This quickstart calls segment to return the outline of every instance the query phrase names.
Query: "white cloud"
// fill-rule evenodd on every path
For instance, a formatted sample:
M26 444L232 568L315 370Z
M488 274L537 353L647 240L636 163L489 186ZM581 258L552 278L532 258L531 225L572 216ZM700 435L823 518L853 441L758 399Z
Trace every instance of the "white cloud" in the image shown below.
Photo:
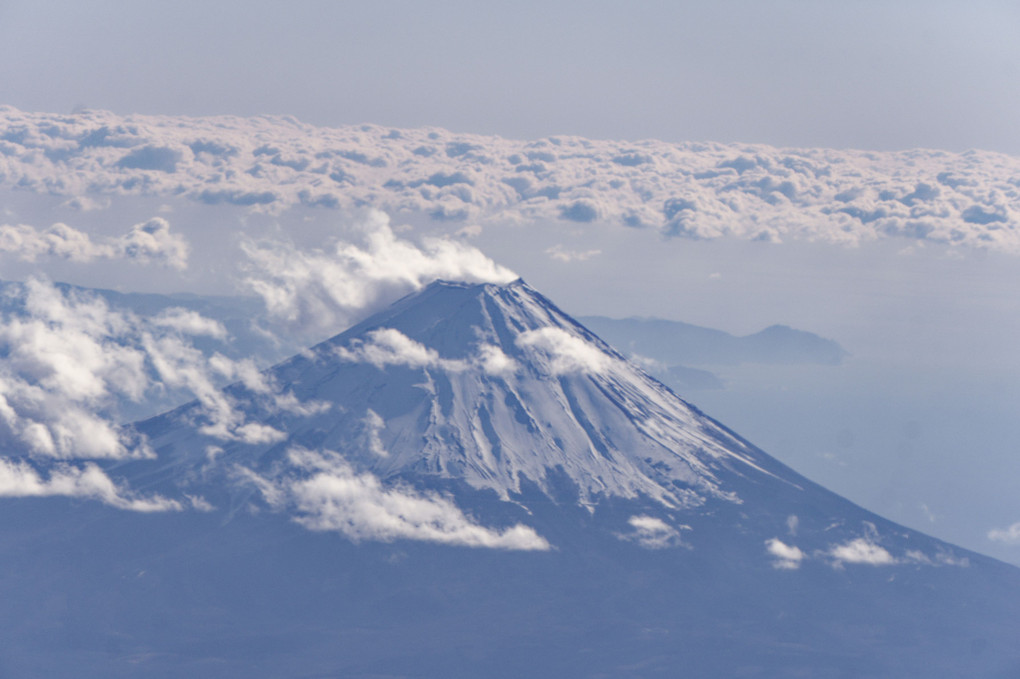
M202 432L219 438L254 443L280 440L284 434L263 424L250 423L218 385L225 380L236 380L279 410L322 410L322 404L301 404L291 395L280 393L249 360L234 361L216 353L208 358L190 344L190 337L180 331L220 334L220 326L196 314L168 312L149 322L129 312L115 310L99 297L62 290L37 279L23 285L20 310L16 304L0 320L0 440L8 449L62 459L152 457L146 442L117 424L121 405L158 397L197 398L203 406L205 421Z
M782 149L764 145L605 141L568 137L528 142L428 129L404 130L395 138L388 128L361 125L322 129L283 118L204 118L124 116L96 110L69 116L25 113L6 106L0 113L3 123L24 133L5 141L0 185L81 200L102 200L111 195L184 195L203 203L231 203L251 210L278 211L295 206L348 210L367 204L395 212L414 211L447 220L492 219L523 224L552 219L573 220L580 229L597 220L653 229L672 237L789 241L822 241L850 245L891 238L1020 253L1020 197L1014 184L1020 171L1019 157L980 151L957 153L932 150L885 152L821 149ZM585 254L583 247L576 253L555 249L550 256Z
M171 234L169 224L162 218L157 217L134 226L130 232L118 238L106 239L102 242L94 242L88 234L62 223L57 223L42 231L27 225L0 225L0 253L12 254L23 261L34 262L43 256L75 262L90 262L96 260L123 259L144 263L156 262L181 270L187 268L189 245L182 235Z
M555 245L545 250L545 253L551 258L565 263L569 263L577 261L585 261L593 257L601 254L601 250L597 249L583 250L569 250L560 245Z
M189 251L189 245L184 237L170 232L169 222L160 217L155 217L147 221L135 225L130 232L115 241L116 252L121 257L142 262L159 262L167 266L180 270L186 269Z
M218 321L203 316L195 311L179 307L173 307L164 310L151 319L151 323L157 327L170 328L185 335L200 336L208 336L221 341L227 339L227 332L223 324Z
M97 465L89 463L81 467L64 464L56 465L50 470L49 478L45 478L25 460L18 461L0 457L0 497L29 497L62 496L96 500L120 509L141 512L179 511L183 508L179 502L158 496L140 497L117 486Z
M988 531L987 536L990 541L1001 542L1007 544L1020 544L1020 521L1002 529L992 529Z
M477 364L481 367L484 372L491 375L506 376L510 375L517 371L519 367L518 363L512 358L506 355L499 346L488 344L481 344L478 348L478 352L476 360Z
M774 557L773 564L773 568L788 570L794 570L798 569L805 556L802 550L795 546L785 544L776 537L766 541L766 548L769 554Z
M384 430L385 422L383 418L371 409L367 409L364 420L365 432L367 446L370 451L379 457L384 458L389 456L388 452L385 448L380 437L380 433Z
M538 329L527 331L518 336L515 341L518 346L525 349L537 349L539 353L538 361L545 364L553 376L574 373L603 373L612 365L612 357L586 341L558 327L544 327Z
M680 532L661 519L645 515L634 515L627 520L633 531L617 535L622 539L636 542L641 546L647 549L661 549L681 545Z
M353 540L387 540L406 539L462 546L512 550L549 550L549 543L531 528L521 524L500 530L483 526L464 514L450 498L401 486L384 486L378 478L367 472L358 473L338 456L294 449L288 458L296 467L313 473L303 478L288 478L272 481L260 477L250 470L239 470L239 474L255 484L269 503L278 509L290 508L297 513L295 520L310 530L338 532Z
M895 564L897 561L887 550L865 538L858 538L844 544L831 547L829 554L838 563L864 564L877 566Z
M513 272L496 264L475 248L455 240L424 238L420 246L397 237L384 213L372 210L361 227L362 244L339 242L329 251L316 249L301 251L288 244L245 242L242 247L250 261L247 285L263 298L271 317L301 328L336 330L358 314L366 312L382 302L418 289L437 279L477 282L507 283L517 278Z
M366 340L355 339L347 346L338 346L335 350L336 355L343 360L353 362L368 363L380 369L390 365L402 365L413 368L438 367L455 372L467 369L469 363L459 360L441 358L437 351L411 339L396 329L382 328L368 332Z

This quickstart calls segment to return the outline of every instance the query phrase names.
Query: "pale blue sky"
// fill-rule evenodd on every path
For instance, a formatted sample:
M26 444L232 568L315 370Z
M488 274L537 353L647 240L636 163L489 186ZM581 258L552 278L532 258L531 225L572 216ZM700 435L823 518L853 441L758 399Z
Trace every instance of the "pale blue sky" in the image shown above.
M370 122L404 127L433 126L529 139L560 133L605 138L762 142L778 145L896 149L920 146L961 150L974 147L1020 154L1020 131L1013 116L1020 105L1020 6L1012 2L879 1L565 2L275 2L251 1L150 3L105 1L0 0L0 101L28 110L63 112L81 105L124 113L205 114L290 114L319 125Z

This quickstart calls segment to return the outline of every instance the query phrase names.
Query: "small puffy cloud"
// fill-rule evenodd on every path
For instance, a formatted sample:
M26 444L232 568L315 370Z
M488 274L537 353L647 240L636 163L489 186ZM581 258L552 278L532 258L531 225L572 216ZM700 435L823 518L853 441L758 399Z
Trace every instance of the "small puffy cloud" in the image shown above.
M681 545L680 532L661 519L645 515L634 515L627 520L632 529L630 533L617 534L621 539L632 541L647 549L661 549Z
M468 365L465 361L446 359L441 358L437 351L411 339L396 329L383 328L368 332L366 340L355 339L347 346L338 346L335 350L336 355L343 360L353 362L368 363L380 369L390 365L401 365L413 368L438 367L453 371L461 371L467 369Z
M361 243L338 242L331 250L299 250L288 244L245 242L242 247L249 260L248 286L262 297L271 316L300 328L333 330L388 299L416 290L437 279L477 282L509 283L517 277L512 271L496 264L477 249L457 240L426 238L419 245L397 237L384 213L372 211L361 226Z
M605 372L612 364L612 357L593 345L561 328L555 327L546 327L523 332L515 341L519 348L538 350L543 357L551 374L556 375L575 373L592 373L596 374Z
M1008 544L1020 544L1020 521L1002 529L992 529L988 531L987 538L992 541Z
M96 243L88 234L62 223L57 223L43 231L27 225L0 225L0 253L11 254L23 261L34 262L43 257L53 258L85 263L100 260L124 259L142 263L156 262L181 270L187 268L189 245L184 237L170 232L169 222L158 217L134 226L127 234L117 238L108 238Z
M184 237L170 232L170 226L166 219L155 217L148 221L135 225L129 233L117 239L114 243L116 252L123 258L142 262L157 262L179 270L186 270L190 246Z
M506 355L498 346L490 344L483 344L478 347L478 352L476 362L486 374L501 376L507 376L513 374L519 367L518 363L512 358Z
M180 511L183 507L179 502L158 496L140 497L116 485L98 466L90 463L80 467L67 464L56 465L51 469L47 479L26 461L0 457L0 497L29 497L62 496L96 500L120 509L139 512Z
M569 250L560 245L556 245L545 250L545 253L551 258L566 263L578 261L584 261L601 254L601 250L595 249L581 251L577 250Z
M533 551L549 550L550 544L530 527L520 524L502 530L485 527L466 515L450 498L401 486L386 486L369 472L358 473L338 456L294 450L289 457L296 467L313 473L303 478L288 478L272 481L259 477L249 470L241 470L240 474L255 484L269 503L277 508L289 508L296 512L296 521L310 530L339 532L354 541L365 540L389 541L403 539L482 548Z
M887 550L865 538L858 538L844 544L831 547L829 554L839 564L845 563L873 565L877 566L894 564L898 561Z
M795 546L785 544L776 537L766 541L766 548L768 552L773 558L773 567L778 569L789 570L794 570L798 569L805 556L802 550Z
M221 341L227 339L227 332L223 325L218 321L203 316L195 311L179 307L175 307L163 310L150 321L156 327L169 328L186 335L197 336L208 336Z

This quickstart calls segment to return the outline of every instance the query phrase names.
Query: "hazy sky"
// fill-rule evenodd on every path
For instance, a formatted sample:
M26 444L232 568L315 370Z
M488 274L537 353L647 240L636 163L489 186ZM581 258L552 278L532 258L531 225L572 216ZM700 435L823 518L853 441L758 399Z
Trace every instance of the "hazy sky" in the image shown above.
M1020 106L1020 5L1006 1L876 1L568 2L523 0L515 3L383 1L281 3L250 1L152 3L105 1L0 1L0 101L26 110L64 112L81 105L124 113L201 114L290 114L319 125L370 122L409 128L427 125L520 138L565 134L607 138L762 142L776 145L899 149L911 147L978 148L1020 154L1020 131L1013 116Z

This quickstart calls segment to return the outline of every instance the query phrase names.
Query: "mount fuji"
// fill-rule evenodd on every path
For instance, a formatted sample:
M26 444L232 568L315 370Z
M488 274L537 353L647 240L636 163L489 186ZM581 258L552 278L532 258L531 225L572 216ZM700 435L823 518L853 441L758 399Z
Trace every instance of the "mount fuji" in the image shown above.
M0 677L522 677L1020 677L1020 570L882 519L809 481L678 397L519 279L504 285L437 281L346 331L254 377L130 427L148 454L102 465L137 501L159 497L182 511L145 514L67 498L5 499L0 538Z

